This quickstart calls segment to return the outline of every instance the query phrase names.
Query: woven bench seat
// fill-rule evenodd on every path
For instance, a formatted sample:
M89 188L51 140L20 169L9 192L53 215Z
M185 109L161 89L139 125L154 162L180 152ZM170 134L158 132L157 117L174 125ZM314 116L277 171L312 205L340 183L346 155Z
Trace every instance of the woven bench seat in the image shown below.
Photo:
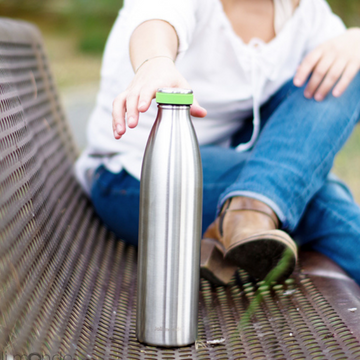
M205 280L201 279L198 340L195 345L176 349L165 349L146 346L137 342L135 334L136 300L136 249L121 242L101 224L90 203L73 176L73 165L78 153L61 107L43 47L40 33L32 24L0 18L0 282L0 359L21 359L48 359L55 354L62 354L55 359L183 359L360 359L360 289L341 269L323 255L309 252L300 254L300 263L293 276L283 284L261 288L263 300L251 315L249 321L238 327L259 287L244 271L239 270L228 287L214 287Z

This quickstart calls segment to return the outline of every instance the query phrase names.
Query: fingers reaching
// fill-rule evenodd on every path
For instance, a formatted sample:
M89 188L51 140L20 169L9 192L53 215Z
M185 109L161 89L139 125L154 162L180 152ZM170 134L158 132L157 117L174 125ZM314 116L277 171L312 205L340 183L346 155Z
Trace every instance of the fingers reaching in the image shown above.
M154 99L157 92L150 88L144 88L146 89L142 89L139 98L138 107L138 111L144 113L142 112L146 112L149 108L151 104L152 99Z
M117 97L115 99L113 103L113 110L112 114L113 122L112 120L113 131L115 139L120 139L123 134L124 134L126 130L125 119L125 112L126 98L124 92Z
M130 128L134 128L138 125L139 119L139 114L148 111L152 101L155 98L157 89L165 87L169 87L190 89L190 86L174 65L173 62L165 61L160 57L150 62L146 63L135 75L127 90L121 93L115 100L113 104L113 130L115 139L120 139L126 130L126 125ZM191 115L197 117L205 117L207 112L194 99L194 103L191 108ZM125 113L126 114L127 124L125 121Z
M191 108L190 112L192 116L202 118L206 116L207 114L207 110L200 106L196 99L194 99L193 104L191 107Z
M156 91L150 89L150 88L141 91L139 96L135 92L131 93L125 92L121 93L113 102L113 111L112 115L113 119L112 126L115 139L119 140L126 131L125 113L127 116L127 124L129 128L134 128L137 126L139 119L139 112L145 112L149 109L151 102L155 97ZM204 108L200 106L194 98L194 102L191 108L191 116L202 118L206 116L207 112Z
M128 96L126 100L127 120L127 124L129 128L134 128L137 126L139 117L138 104L139 95L135 92L131 92Z

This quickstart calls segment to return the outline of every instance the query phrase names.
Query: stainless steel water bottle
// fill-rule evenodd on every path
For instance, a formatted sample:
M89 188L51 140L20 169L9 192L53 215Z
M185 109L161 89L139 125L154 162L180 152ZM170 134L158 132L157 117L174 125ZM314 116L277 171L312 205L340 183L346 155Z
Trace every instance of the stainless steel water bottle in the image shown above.
M170 89L159 89L156 95L158 106L158 114L150 134L143 159L141 178L139 234L138 269L137 330L138 341L152 345L170 347L190 345L196 341L197 332L201 227L202 223L202 168L198 143L190 116L190 106L193 100L192 90Z

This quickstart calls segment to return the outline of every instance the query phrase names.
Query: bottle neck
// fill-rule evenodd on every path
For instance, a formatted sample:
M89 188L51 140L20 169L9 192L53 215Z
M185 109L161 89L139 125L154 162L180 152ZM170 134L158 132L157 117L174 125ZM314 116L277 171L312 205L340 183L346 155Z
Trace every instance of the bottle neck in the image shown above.
M175 111L181 110L186 111L190 111L190 105L178 105L162 104L158 104L158 108L162 110L177 110Z

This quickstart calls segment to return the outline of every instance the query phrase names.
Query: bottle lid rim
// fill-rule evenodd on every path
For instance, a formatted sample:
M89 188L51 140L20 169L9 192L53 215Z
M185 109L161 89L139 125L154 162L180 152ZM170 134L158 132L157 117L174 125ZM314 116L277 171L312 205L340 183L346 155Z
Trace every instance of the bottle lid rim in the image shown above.
M192 105L193 103L193 94L192 90L188 89L174 88L162 88L157 90L156 97L156 102L160 104L179 105Z

